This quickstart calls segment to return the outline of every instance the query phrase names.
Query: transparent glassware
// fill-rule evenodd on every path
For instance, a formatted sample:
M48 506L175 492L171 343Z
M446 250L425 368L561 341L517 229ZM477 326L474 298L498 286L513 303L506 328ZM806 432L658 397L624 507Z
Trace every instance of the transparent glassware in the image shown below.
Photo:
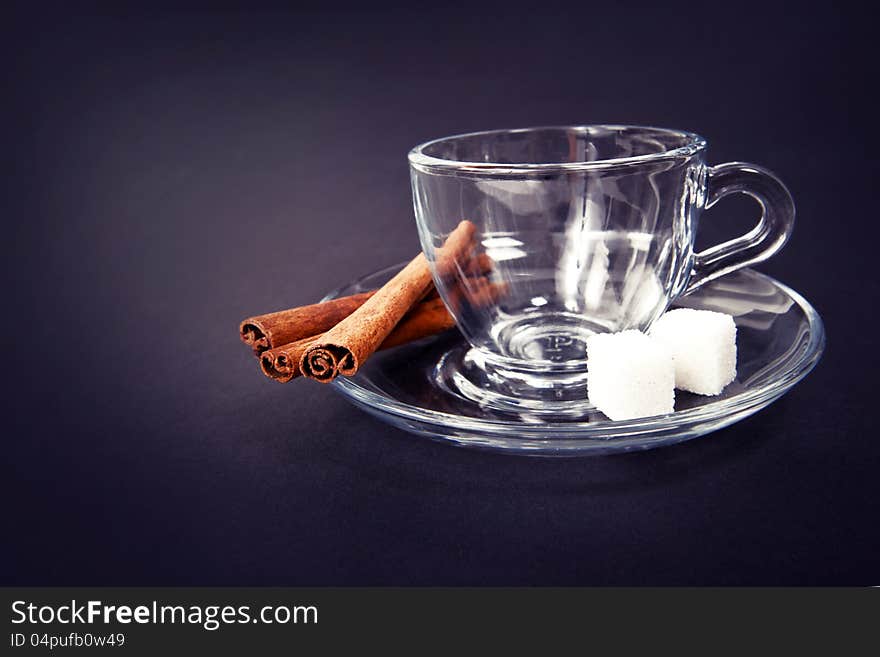
M549 417L543 413L495 408L463 395L446 363L457 361L472 348L456 330L374 354L353 378L340 377L331 385L355 405L383 421L411 433L458 446L527 455L576 456L616 453L660 447L707 435L756 413L785 394L811 371L824 352L825 334L821 318L803 296L775 280L748 268L712 281L678 300L673 305L722 312L733 315L737 326L737 378L715 398L677 391L673 414L613 422L596 410L572 401L568 412ZM402 263L367 275L326 295L325 300L378 288L403 267Z
M409 153L415 214L423 250L433 267L438 247L463 219L476 224L477 251L491 259L488 277L496 294L487 302L484 277L473 277L473 253L463 254L452 268L445 263L442 277L434 267L435 283L471 348L459 358L447 360L444 374L464 396L490 407L566 416L587 410L585 340L594 333L649 328L672 301L725 274L770 257L784 245L794 226L794 204L786 188L773 174L752 164L731 163L710 167L705 162L706 140L692 133L648 127L603 125L492 131L443 138L420 145ZM735 191L757 198L764 212L757 226L745 235L696 254L694 241L702 210Z

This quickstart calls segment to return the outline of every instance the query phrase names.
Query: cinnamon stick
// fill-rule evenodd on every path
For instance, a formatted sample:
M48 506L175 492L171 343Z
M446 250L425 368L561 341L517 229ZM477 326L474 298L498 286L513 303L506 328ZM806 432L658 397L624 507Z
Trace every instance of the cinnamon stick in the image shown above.
M421 303L408 313L381 344L377 350L382 350L406 344L450 329L455 326L455 322L441 298L437 297Z
M473 256L465 269L465 273L469 276L483 276L489 273L493 270L494 262L488 254L484 252L480 252Z
M317 342L308 346L300 359L300 369L303 375L321 382L329 383L339 375L354 376L363 361L376 351L412 307L427 294L432 284L431 272L424 254L420 254L350 315L324 334ZM462 221L448 237L444 245L435 253L437 272L451 271L473 249L476 227L471 221Z
M376 292L370 291L314 304L252 317L244 320L240 326L240 338L252 348L257 356L269 349L323 333L350 315Z
M449 306L453 312L459 312L465 303L473 308L477 308L493 304L507 292L508 286L506 282L494 282L486 277L476 277L468 279L462 279L460 283L449 290L448 295Z
M259 357L263 352L320 334L328 330L351 314L376 292L376 289L365 292L338 298L327 301L264 314L245 319L240 325L240 336L243 342L253 349L255 355ZM469 276L483 276L492 271L493 262L486 253L478 253L464 269ZM432 287L426 294L425 299L437 298L437 290ZM447 277L450 263L445 263Z
M453 327L455 323L439 296L432 299L421 302L407 314L376 350L386 349L404 344L445 331ZM322 339L324 335L317 335L262 352L260 359L261 369L266 376L282 383L288 382L301 374L299 363L307 348Z

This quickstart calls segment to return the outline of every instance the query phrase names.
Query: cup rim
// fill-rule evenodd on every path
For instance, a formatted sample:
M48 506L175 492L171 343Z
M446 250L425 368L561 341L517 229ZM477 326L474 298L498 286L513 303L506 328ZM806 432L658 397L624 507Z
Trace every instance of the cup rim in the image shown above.
M445 136L419 144L409 151L408 159L411 166L424 172L466 172L475 174L504 175L531 173L573 172L597 170L689 157L707 148L707 140L698 134L688 131L640 125L618 124L582 124L578 125L550 125L521 128L484 130ZM684 141L682 145L670 150L633 156L611 158L580 162L518 163L476 162L445 159L425 154L425 149L444 141L471 137L534 132L543 130L574 130L578 131L607 130L647 131L678 137Z

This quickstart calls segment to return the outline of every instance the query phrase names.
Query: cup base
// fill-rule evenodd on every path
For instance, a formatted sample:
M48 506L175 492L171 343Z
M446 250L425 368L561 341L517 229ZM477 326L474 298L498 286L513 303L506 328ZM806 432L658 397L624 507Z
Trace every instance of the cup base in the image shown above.
M587 374L585 357L578 363L555 367L550 363L530 363L526 366L510 359L498 358L465 344L449 350L440 358L433 372L434 384L448 393L463 397L478 404L495 410L519 413L534 420L572 419L585 418L596 409L588 402L586 382Z
M555 310L512 316L494 326L492 332L494 347L491 351L477 347L452 350L441 359L435 370L435 382L447 390L489 408L523 413L544 418L582 418L595 409L588 401L587 386L586 340L594 333L607 331L608 327L591 322L579 314Z
M552 310L515 315L496 323L490 331L496 348L491 352L484 350L486 361L501 360L501 355L514 362L511 367L543 373L556 369L567 371L585 369L586 359L586 341L591 335L613 330L613 325L590 320L582 315L566 311ZM496 351L500 356L492 356Z

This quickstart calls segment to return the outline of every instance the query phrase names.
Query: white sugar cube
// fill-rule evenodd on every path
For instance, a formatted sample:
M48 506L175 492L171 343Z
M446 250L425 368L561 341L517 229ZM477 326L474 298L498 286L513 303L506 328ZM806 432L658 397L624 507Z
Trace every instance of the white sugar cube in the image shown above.
M662 344L635 330L612 334L596 334L587 339L587 384L589 401L599 410L614 421L672 413L674 409L674 366L671 354Z
M652 327L650 333L652 338L664 344L671 351L675 365L675 388L703 395L719 395L724 387L734 380L736 373L736 326L731 315L711 311L682 308L669 311L662 315Z

